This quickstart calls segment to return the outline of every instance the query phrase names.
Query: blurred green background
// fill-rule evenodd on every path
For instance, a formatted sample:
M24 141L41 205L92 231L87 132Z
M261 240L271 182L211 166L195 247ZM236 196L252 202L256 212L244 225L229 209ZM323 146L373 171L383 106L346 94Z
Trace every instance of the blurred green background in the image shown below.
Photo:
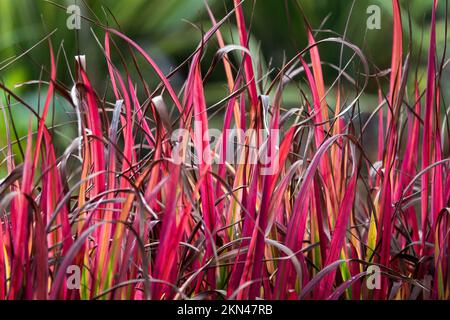
M66 26L67 12L60 7L76 4L80 6L82 15L118 27L109 12L113 14L123 32L142 46L157 62L164 72L168 72L189 56L199 42L203 31L207 30L211 25L203 0L72 0L51 2L42 0L0 0L0 81L36 108L43 103L44 88L39 102L37 85L16 86L29 80L48 79L49 54L47 42L43 42L24 55L20 55L43 39L49 32L58 29L51 37L56 53L62 46L70 64L65 63L64 53L60 52L58 67L58 80L69 89L73 84L68 69L74 70L73 58L77 53L86 54L88 74L100 94L107 88L107 68L104 56L93 34L103 42L102 29L83 19L79 31L68 30ZM381 70L389 68L391 56L392 26L391 0L356 0L350 17L351 0L298 0L312 26L324 30L316 35L318 39L342 34L349 18L347 39L361 48L372 66L376 65ZM251 30L251 51L264 66L264 70L281 67L284 57L288 60L307 45L303 20L295 0L245 0L244 7L247 24ZM419 66L419 75L423 75L426 67L426 51L418 59L421 40L427 48L432 0L401 0L406 52L408 40L408 9L411 15L412 31L413 63ZM57 99L54 107L57 112L48 118L60 125L55 130L59 145L63 146L75 135L75 116L70 106ZM218 67L205 87L208 105L214 104L228 94L222 68ZM23 137L28 125L28 111L17 104L12 104L12 113L19 135ZM381 30L366 30L367 6L377 4L381 9ZM322 61L339 65L340 46L336 44L326 44L319 47ZM207 0L218 21L233 7L232 0ZM440 1L437 25L438 53L442 53L444 40L445 1ZM376 85L372 82L361 100L361 109L372 110L376 105ZM287 107L296 105L300 102L298 86L294 83L286 89L284 100ZM0 115L0 178L4 167L5 122L2 111ZM234 15L221 29L227 43L237 38ZM212 58L218 47L217 41L214 37L206 50L204 67L206 71ZM187 72L187 67L181 69L173 80L175 87L179 90ZM331 83L336 76L336 71L324 66L326 83ZM146 68L145 78L151 84L155 77L150 68ZM125 54L124 58L132 65L131 56ZM448 84L443 83L444 92L449 92ZM349 57L352 53L345 51L345 58ZM0 102L5 105L3 92Z

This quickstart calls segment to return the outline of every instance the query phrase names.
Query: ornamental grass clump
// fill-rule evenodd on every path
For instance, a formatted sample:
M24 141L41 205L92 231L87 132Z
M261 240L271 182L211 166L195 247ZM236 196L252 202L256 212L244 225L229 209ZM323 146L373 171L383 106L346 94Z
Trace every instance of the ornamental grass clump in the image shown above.
M170 72L163 72L151 53L116 28L95 21L93 43L101 50L108 72L104 77L108 89L105 95L91 79L96 70L87 56L77 55L72 61L74 81L70 86L59 81L57 76L67 66L60 51L55 52L52 36L48 36L48 65L42 79L26 84L43 88L44 104L38 109L1 82L5 142L0 159L8 172L0 182L0 299L356 299L449 299L450 189L449 132L448 111L442 96L441 81L448 62L438 56L436 45L436 9L439 1L434 0L429 37L421 50L429 56L425 75L414 69L412 62L418 53L405 40L406 11L402 13L398 0L392 0L393 20L391 55L391 68L383 73L370 63L361 49L343 36L315 33L304 16L308 44L277 68L261 74L256 53L249 49L249 31L241 1L235 0L233 9L219 21L206 4L212 27L204 32L195 50L181 65ZM62 151L57 149L49 114L57 97L70 105L76 118L76 136ZM208 106L205 95L208 78L224 70L223 100ZM342 64L333 69L334 80L324 79L326 65L319 56L323 44L334 46ZM363 118L358 104L369 83L375 79L379 86L379 100ZM16 107L29 109L29 130L25 137L18 136L11 115ZM294 81L300 88L296 107L288 108L283 103L284 88ZM237 33L234 42L227 42L222 34L226 23L236 23ZM206 59L204 53L219 44L212 62ZM187 70L183 85L175 85L173 79ZM367 138L366 128L374 127L377 135ZM127 64L122 56L132 56L133 65ZM149 84L149 72L159 85Z

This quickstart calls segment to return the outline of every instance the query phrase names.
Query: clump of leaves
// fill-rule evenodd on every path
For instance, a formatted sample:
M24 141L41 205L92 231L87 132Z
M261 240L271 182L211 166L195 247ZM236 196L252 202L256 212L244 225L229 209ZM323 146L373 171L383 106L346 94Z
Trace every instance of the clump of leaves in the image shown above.
M108 67L111 93L100 95L88 75L96 70L87 57L77 56L73 88L66 87L57 80L58 62L49 39L50 79L28 83L47 87L45 102L39 113L2 83L7 146L1 151L8 174L0 183L0 299L256 299L449 299L448 253L450 180L448 149L449 130L447 115L442 105L440 81L444 65L436 63L436 0L433 5L425 91L419 89L418 76L410 71L411 48L404 54L402 19L398 0L392 0L393 26L392 62L390 72L371 74L372 69L361 50L343 37L334 36L317 40L305 17L309 45L276 70L264 75L248 45L249 35L240 0L234 0L234 8L218 22L209 7L205 6L213 26L205 32L196 50L180 66L167 75L141 46L119 31L96 22L105 38L98 40ZM57 154L52 130L46 119L56 95L66 100L77 115L78 135L62 154ZM349 62L338 67L338 77L326 87L319 50L322 43L333 43L353 54ZM16 102L30 110L30 127L21 159L15 157L13 146L21 146L8 112ZM224 99L212 107L206 104L204 90L209 76L222 64L225 70L227 87ZM358 103L371 76L379 82L379 103L358 130L354 120L361 120ZM232 141L224 133L217 142L210 140L212 109L218 109L222 133L232 129L251 132ZM366 128L373 123L378 127L377 159L370 159L361 143ZM284 88L291 82L302 83L297 109L283 106ZM226 43L221 32L225 22L235 19L238 32L236 43ZM220 47L205 74L205 49L215 39ZM172 77L186 67L190 70L181 89L173 88ZM73 266L82 270L79 289L67 286ZM267 173L267 163L252 160L256 152L274 160L275 169ZM161 84L151 89L143 73L151 71ZM368 285L373 267L378 267L380 280L374 287ZM413 76L414 96L408 97L407 83ZM124 64L123 53L133 56L133 66ZM213 162L230 153L236 161ZM347 66L357 64L350 76ZM188 133L175 139L175 131ZM275 144L275 133L279 133L279 144ZM206 139L189 139L198 134ZM37 130L33 130L32 122L37 120ZM383 82L390 84L385 92ZM188 161L194 158L210 161ZM268 132L262 137L255 133Z

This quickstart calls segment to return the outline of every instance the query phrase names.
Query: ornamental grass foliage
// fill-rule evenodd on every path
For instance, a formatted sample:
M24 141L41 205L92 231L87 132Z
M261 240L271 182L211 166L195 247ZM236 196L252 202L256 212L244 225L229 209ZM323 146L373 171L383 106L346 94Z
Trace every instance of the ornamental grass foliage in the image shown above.
M148 50L122 32L116 24L85 16L81 20L92 27L91 45L99 49L108 72L101 75L105 83L95 83L91 77L98 72L87 54L65 54L50 32L38 45L48 45L48 63L42 67L41 77L21 84L24 90L38 87L41 97L34 102L21 96L16 89L0 82L4 145L0 161L6 173L0 181L0 299L354 299L450 299L449 260L450 209L449 112L441 88L448 60L436 48L436 0L428 1L433 15L420 49L410 44L408 11L392 0L392 22L383 21L383 33L392 35L392 46L375 49L390 51L391 66L381 71L368 59L361 48L347 40L346 31L321 32L327 25L311 27L299 1L297 7L305 22L295 27L304 30L309 42L281 64L265 70L249 45L251 21L242 8L252 3L233 0L226 15L218 18L205 0L204 10L210 19L210 27L203 29L195 50L178 66L164 72ZM77 135L61 149L57 146L51 114L57 98L70 106ZM209 78L219 75L224 75L223 98L211 106L204 97ZM378 99L364 114L360 109L361 98L370 83L377 83ZM28 134L19 136L12 115L18 107L27 111ZM320 56L323 45L332 46L340 59L340 65L328 65ZM296 106L285 106L283 97L287 85L297 85ZM419 54L428 56L425 71L415 66ZM225 35L232 24L237 31L231 42ZM59 74L71 74L72 84L59 81ZM0 63L13 69L15 58ZM213 59L207 59L207 52L214 51Z

